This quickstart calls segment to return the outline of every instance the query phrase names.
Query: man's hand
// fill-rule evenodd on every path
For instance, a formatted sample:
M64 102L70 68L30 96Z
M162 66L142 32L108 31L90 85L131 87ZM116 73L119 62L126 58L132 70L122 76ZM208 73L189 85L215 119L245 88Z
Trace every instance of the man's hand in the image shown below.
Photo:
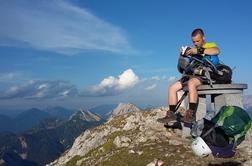
M184 49L180 48L180 55L182 55L183 50Z
M180 55L185 56L187 56L186 52L191 49L190 47L186 46L182 46L180 49Z
M197 48L193 48L189 49L186 53L186 55L193 55L197 54Z

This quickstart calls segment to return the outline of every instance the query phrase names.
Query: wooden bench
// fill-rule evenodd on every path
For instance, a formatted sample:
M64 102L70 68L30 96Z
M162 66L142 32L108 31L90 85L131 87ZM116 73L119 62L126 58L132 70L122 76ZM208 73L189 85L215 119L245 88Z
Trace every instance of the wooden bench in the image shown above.
M206 96L210 94L211 104L211 109L214 111L219 110L222 106L229 105L233 105L238 106L243 108L242 98L241 94L243 93L243 90L248 88L247 84L215 84L211 87L210 85L202 85L198 87L199 103L197 109L196 116L196 120L200 120L200 119L204 118L207 112L207 103ZM182 137L186 137L190 136L190 128L185 126L183 126L182 133Z

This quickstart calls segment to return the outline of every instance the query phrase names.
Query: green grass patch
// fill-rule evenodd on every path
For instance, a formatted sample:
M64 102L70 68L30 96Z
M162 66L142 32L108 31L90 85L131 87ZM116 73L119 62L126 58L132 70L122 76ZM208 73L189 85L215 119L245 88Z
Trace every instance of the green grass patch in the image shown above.
M122 127L127 123L125 119L127 119L123 116L125 115L121 115L117 117L113 117L115 118L113 119L109 122L106 124L117 128L121 128Z
M66 166L75 166L78 160L79 161L82 157L78 155L77 155L75 156L71 159L71 160L66 163Z
M176 151L177 147L169 145L170 147L168 151L166 152L159 150L166 146L167 145L163 144L158 146L154 145L151 145L135 147L134 150L135 152L140 151L144 152L140 155L136 153L129 153L129 149L127 148L122 148L120 152L115 154L107 160L102 162L103 163L97 164L100 166L119 166L117 165L124 166L128 166L132 165L137 166L141 166L146 165L153 161L155 160L153 159L160 159L165 162L165 163L170 164L174 163L170 161L182 160L180 156L176 154ZM171 157L165 157L165 154L168 153L172 153L172 151L175 155Z

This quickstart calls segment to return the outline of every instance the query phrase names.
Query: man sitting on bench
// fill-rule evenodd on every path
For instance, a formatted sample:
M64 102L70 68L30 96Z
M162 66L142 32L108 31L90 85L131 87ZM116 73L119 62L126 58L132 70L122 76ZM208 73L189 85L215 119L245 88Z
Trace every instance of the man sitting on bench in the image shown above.
M168 96L169 109L166 114L166 116L157 120L158 122L163 123L175 122L177 119L178 114L175 114L177 108L176 108L178 101L178 99L177 92L182 89L186 85L188 86L189 96L189 108L185 113L184 117L182 119L183 122L188 123L192 123L196 121L196 112L198 104L198 98L197 87L201 85L202 85L203 81L200 75L202 75L202 71L198 71L197 75L193 74L184 76L169 87ZM208 43L205 41L205 37L204 33L202 29L195 29L192 33L191 37L195 47L186 49L185 53L184 54L182 47L180 50L180 55L185 54L185 56L188 56L189 63L193 60L189 57L196 57L196 58L201 60L205 59L209 59L213 64L218 64L219 60L217 55L220 53L219 49L215 43Z

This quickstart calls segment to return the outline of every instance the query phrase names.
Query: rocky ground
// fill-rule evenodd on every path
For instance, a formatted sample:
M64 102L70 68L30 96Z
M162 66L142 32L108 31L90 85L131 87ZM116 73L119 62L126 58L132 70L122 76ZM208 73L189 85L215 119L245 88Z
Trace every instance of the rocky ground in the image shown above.
M95 128L86 131L76 139L72 147L67 151L57 160L50 164L50 166L63 165L74 165L93 166L97 165L106 166L134 166L148 166L197 165L206 165L210 166L227 165L243 165L248 166L252 165L252 142L250 138L252 135L252 131L246 140L238 147L237 153L234 158L225 159L215 158L211 155L203 158L198 157L193 154L190 147L191 142L191 138L182 138L181 134L181 130L168 128L164 127L163 124L156 122L156 119L163 116L164 114L163 108L146 111L132 112L112 118L105 124Z

